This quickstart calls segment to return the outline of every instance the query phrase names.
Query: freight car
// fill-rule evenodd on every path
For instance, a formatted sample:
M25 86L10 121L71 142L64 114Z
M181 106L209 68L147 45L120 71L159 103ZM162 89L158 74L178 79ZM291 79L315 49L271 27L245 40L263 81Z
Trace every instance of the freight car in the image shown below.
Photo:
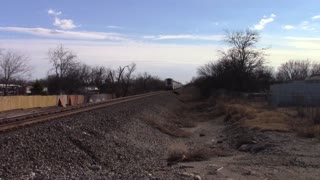
M166 90L174 90L182 87L182 84L178 82L173 80L174 79L168 78L166 79L165 80L165 84Z

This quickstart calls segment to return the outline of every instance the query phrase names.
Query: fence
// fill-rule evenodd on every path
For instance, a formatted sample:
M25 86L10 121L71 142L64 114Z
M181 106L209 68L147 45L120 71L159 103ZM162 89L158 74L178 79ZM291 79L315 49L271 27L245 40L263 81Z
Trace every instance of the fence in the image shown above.
M4 111L16 109L25 109L39 107L45 107L56 106L57 104L57 96L3 96L5 97L0 97L0 111Z
M25 109L41 107L60 106L65 107L68 105L76 105L85 103L98 102L105 101L109 99L113 99L111 94L93 94L91 95L69 95L47 96L0 96L0 112L5 111L17 109Z
M269 101L271 105L276 106L320 106L320 82L318 81L312 82L314 81L308 82L310 81L294 81L294 82L282 84L276 84L271 86L270 89L270 96Z

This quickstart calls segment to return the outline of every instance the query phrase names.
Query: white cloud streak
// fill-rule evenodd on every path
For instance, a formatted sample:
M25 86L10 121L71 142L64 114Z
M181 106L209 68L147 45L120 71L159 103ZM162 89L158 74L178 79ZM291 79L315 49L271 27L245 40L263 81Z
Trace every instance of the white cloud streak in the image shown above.
M123 27L110 25L111 26L107 26L107 28L114 29L125 29Z
M61 11L57 11L50 9L48 11L49 16L50 15L58 16L62 14L62 12Z
M199 40L214 41L218 41L222 40L223 36L221 35L194 35L186 34L183 34L179 35L157 35L143 36L144 39L157 40L191 40Z
M263 30L267 24L273 22L276 16L275 14L272 14L268 17L264 16L264 18L262 18L258 24L254 25L253 29L256 30Z
M314 37L310 38L312 37L299 37L287 36L289 37L285 37L285 39L299 41L319 41L320 43L320 37L316 38Z
M95 32L85 31L73 31L57 30L42 28L33 28L13 27L0 27L0 31L7 31L20 33L29 34L37 36L47 37L54 38L76 39L101 40L123 41L127 39L123 37L123 35L116 33Z
M283 28L281 29L290 30L296 29L296 27L292 25L285 25L281 27Z
M315 15L317 16L314 16L310 19L315 20L320 19L320 15Z
M318 23L314 22L306 21L302 21L300 24L296 25L288 25L282 26L282 29L289 30L294 30L292 29L298 30L311 31L316 32L320 27L320 25Z

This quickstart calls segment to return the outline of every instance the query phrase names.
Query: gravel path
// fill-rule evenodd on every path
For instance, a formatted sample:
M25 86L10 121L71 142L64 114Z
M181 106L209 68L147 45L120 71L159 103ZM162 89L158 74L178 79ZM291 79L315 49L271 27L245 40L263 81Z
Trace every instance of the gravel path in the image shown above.
M0 179L180 179L185 178L180 176L180 170L167 166L166 160L168 144L173 141L171 137L160 132L149 126L141 120L141 113L153 113L155 117L160 107L164 111L171 111L177 105L181 104L170 92L152 97L106 108L63 118L53 121L22 128L11 132L0 134Z

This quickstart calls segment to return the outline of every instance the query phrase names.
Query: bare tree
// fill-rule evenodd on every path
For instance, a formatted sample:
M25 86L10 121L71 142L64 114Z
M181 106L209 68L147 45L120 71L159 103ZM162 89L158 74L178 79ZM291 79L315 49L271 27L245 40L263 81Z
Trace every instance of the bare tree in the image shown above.
M313 63L312 66L311 70L311 74L309 75L320 75L320 64L318 63Z
M123 66L119 66L117 70L115 70L109 69L107 74L107 81L109 84L111 90L112 96L120 97L123 94L122 91L123 90L122 87L123 84L122 83L123 75L125 71L127 66L121 67Z
M107 72L107 76L106 80L109 85L110 89L111 89L111 93L116 95L116 97L125 96L127 95L130 85L130 81L132 80L132 74L135 70L136 69L136 65L137 64L133 63L132 64L124 66L119 66L117 70L108 69Z
M68 73L69 75L72 70L73 73L75 68L76 70L78 63L76 59L77 59L77 55L72 52L69 50L64 48L63 45L60 45L53 49L50 49L48 53L48 57L50 62L53 66L53 70L55 73L56 78L57 80L59 92L61 95L62 91L61 82L62 79L67 77Z
M278 71L276 75L277 80L280 81L287 81L300 80L304 80L308 77L314 75L318 75L320 72L320 64L314 63L312 63L308 60L291 60L287 62L282 64L278 69Z
M223 57L222 58L222 59L226 59L233 62L235 66L238 66L239 70L243 71L244 72L252 72L257 68L259 68L264 65L265 61L264 56L265 56L264 49L258 49L254 46L259 42L260 38L259 33L255 31L249 30L244 31L226 32L226 35L224 41L230 46L229 50L225 52L221 52Z
M215 62L210 62L198 68L199 81L203 90L203 94L207 94L211 92L211 88L232 90L233 91L258 91L266 87L256 86L263 76L264 82L266 77L271 78L270 74L267 69L265 65L265 52L264 54L265 49L260 49L255 46L259 41L260 37L258 32L250 30L246 30L244 31L226 32L225 36L224 41L230 48L225 51L220 51L220 58Z
M113 99L115 94L116 88L116 71L112 69L108 69L107 72L107 76L106 81L108 84L110 88L112 96Z
M146 72L144 72L143 75L139 75L137 79L140 79L142 82L143 91L147 91L148 87L147 86L148 82L152 80L153 79L157 79L157 77L153 77L149 74Z
M92 69L91 73L90 77L91 75L91 80L92 84L93 84L99 88L100 92L103 92L104 91L105 81L107 77L107 71L105 67L101 66L97 66L93 68Z
M208 77L214 76L215 70L215 64L212 62L210 62L202 66L197 69L197 72L199 76Z
M51 49L49 50L48 55L50 63L53 65L53 69L55 73L58 78L65 77L68 71L69 70L73 68L74 68L77 63L77 55L72 52L69 50L64 48L63 45L60 45L53 49Z
M91 83L91 79L92 69L89 65L85 64L81 64L80 66L79 64L79 78L82 82L82 85L86 86L90 84Z
M1 54L0 55L0 76L4 85L5 85L5 90L4 94L8 96L8 85L11 81L15 79L19 79L24 75L30 70L30 68L28 64L29 58L25 55L21 53L14 51L6 51Z
M133 87L133 92L134 94L143 93L149 92L155 90L162 90L164 89L164 85L163 80L162 80L156 76L152 76L152 75L146 72L142 73L144 74L139 74L135 77L132 85Z
M132 80L132 75L133 73L136 69L136 65L137 64L133 63L131 64L127 66L126 65L127 71L123 76L122 78L123 86L123 96L127 96L130 86L130 84Z

